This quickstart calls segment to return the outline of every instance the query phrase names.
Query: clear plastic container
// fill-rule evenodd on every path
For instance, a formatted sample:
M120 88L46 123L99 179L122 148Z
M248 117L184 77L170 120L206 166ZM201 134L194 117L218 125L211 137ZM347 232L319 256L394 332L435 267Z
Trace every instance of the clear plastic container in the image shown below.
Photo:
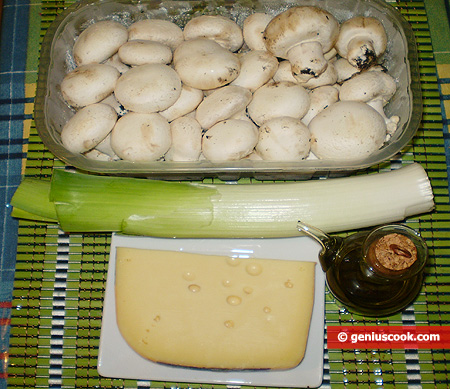
M332 0L252 1L246 0L211 2L185 1L107 1L78 2L69 7L59 15L49 28L42 44L35 110L35 119L38 132L43 142L54 155L65 163L85 171L114 175L140 176L163 179L202 179L206 177L218 177L225 180L234 180L243 177L280 180L289 179L309 179L317 177L336 177L346 175L390 159L406 146L415 135L422 117L422 100L419 79L418 58L414 35L411 27L397 10L383 0ZM91 160L80 154L74 154L65 149L60 140L61 129L74 112L66 103L61 95L60 84L66 73L75 67L71 52L76 38L89 24L106 19L120 20L127 25L144 18L159 18L173 21L182 27L194 16L202 14L221 14L231 18L241 25L246 17L253 12L265 12L275 15L294 5L314 5L328 10L341 22L357 15L374 16L382 22L388 35L388 47L380 62L397 81L397 91L385 109L387 116L397 114L400 118L398 129L388 143L375 153L361 160L340 161L309 159L297 162L274 162L245 159L233 162L213 163L205 160L194 162L171 162L165 161L145 162Z

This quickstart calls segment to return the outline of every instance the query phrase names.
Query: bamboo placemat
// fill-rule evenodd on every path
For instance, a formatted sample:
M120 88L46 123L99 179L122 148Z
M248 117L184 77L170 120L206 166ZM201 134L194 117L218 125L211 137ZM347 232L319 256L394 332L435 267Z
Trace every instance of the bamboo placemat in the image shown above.
M217 387L222 385L205 385L169 382L151 382L101 378L96 369L104 292L108 263L110 236L106 234L65 234L55 226L20 221L12 308L8 387L13 388L115 388L162 387L166 388ZM418 42L424 109L423 122L413 142L391 162L374 167L370 171L386 171L417 160L426 169L433 185L437 207L435 213L407 220L408 224L419 231L426 239L431 252L425 283L417 301L402 314L379 320L354 316L336 305L330 294L326 294L326 323L336 325L386 325L390 324L449 325L450 295L450 211L445 144L448 140L446 116L446 95L442 92L450 81L450 74L438 77L431 39L428 15L423 1L395 2L406 19L411 22ZM432 388L447 387L450 382L448 364L450 350L324 350L324 388L357 387L427 387ZM63 166L45 148L37 135L34 122L30 121L29 134L24 135L28 141L24 172L25 176L50 177L53 168ZM57 14L71 2L55 1L42 1L41 14L40 37ZM34 96L32 83L26 93L31 100ZM38 30L33 25L29 32ZM31 61L29 67L37 65Z

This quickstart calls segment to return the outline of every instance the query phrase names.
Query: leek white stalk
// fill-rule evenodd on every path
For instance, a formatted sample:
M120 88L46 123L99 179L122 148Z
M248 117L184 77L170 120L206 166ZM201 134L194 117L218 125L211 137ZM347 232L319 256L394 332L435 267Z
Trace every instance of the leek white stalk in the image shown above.
M207 222L198 229L191 230L188 225L173 234L165 235L152 216L126 219L123 226L123 233L138 234L142 231L147 231L152 235L195 237L283 237L298 235L297 224L299 219L326 232L336 232L356 229L403 220L409 216L429 212L434 208L432 189L426 173L420 165L413 164L392 172L325 180L257 185L214 185L215 193L210 198L212 209ZM188 200L184 206L189 206ZM166 232L170 232L169 225Z
M168 182L131 178L95 176L58 170L54 172L50 193L50 200L54 205L61 228L67 232L116 231L128 234L164 237L205 238L261 238L288 237L301 234L297 229L298 220L314 226L327 233L358 229L381 224L401 221L410 216L430 212L434 207L433 193L427 174L419 164L414 163L400 169L389 172L332 179L282 183L248 184L214 184ZM28 211L24 205L12 202L15 207Z

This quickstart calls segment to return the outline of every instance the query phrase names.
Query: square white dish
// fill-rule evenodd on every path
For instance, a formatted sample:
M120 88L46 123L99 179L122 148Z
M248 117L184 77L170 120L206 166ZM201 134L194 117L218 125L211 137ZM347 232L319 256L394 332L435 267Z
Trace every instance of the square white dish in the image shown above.
M178 382L281 387L317 387L321 385L323 377L325 276L318 262L319 244L307 237L272 239L172 239L130 236L114 234L112 238L109 266L104 303L98 362L98 371L101 376L114 378ZM128 247L161 250L182 251L203 254L227 255L275 259L312 261L317 263L315 275L315 298L307 346L304 359L297 367L288 370L272 371L267 370L257 371L253 370L239 371L218 371L171 366L152 362L142 357L129 347L121 335L116 322L115 301L115 257L116 247Z

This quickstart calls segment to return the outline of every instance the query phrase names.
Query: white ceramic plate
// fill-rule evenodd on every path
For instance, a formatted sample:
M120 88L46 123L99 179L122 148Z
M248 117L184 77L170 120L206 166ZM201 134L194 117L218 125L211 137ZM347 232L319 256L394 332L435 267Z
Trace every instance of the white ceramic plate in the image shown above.
M321 385L323 377L325 275L318 264L316 268L315 285L315 300L305 356L302 362L293 369L278 371L218 371L170 366L152 362L142 357L132 350L121 336L116 321L114 284L115 280L115 257L116 247L128 247L191 252L203 254L228 255L242 255L259 258L311 261L318 262L319 244L307 237L271 239L171 239L112 235L111 249L104 304L98 363L99 374L106 377L129 379L195 383L281 387L317 387Z

